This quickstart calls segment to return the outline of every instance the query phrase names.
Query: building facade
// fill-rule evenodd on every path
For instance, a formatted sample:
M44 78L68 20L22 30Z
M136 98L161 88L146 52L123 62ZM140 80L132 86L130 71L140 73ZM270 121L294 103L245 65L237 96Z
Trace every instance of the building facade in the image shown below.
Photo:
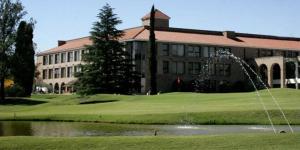
M231 53L248 63L255 72L260 75L267 86L272 87L289 87L298 88L300 84L299 72L300 52L300 38L285 37L240 33L229 31L213 31L175 28L169 27L169 23L170 17L156 9L155 18L155 31L157 42L157 69L157 82L158 90L164 92L177 91L181 83L185 84L185 90L194 80L203 79L207 80L207 88L218 91L222 89L222 86L237 83L248 79L240 65L232 59L228 59L220 58L218 51L226 51ZM84 52L84 46L92 44L91 40L87 36L82 38L66 41L58 41L58 46L52 49L37 54L37 63L40 64L38 68L41 73L41 80L53 87L53 92L58 93L72 92L72 85L76 80L73 73L82 70L77 66L85 62L81 62L81 56ZM148 51L149 25L150 15L148 14L142 18L142 26L132 28L124 30L125 35L119 40L125 44L125 48L130 54L136 67L136 70L141 73L141 92L143 93L148 91L150 85L148 68L149 60Z

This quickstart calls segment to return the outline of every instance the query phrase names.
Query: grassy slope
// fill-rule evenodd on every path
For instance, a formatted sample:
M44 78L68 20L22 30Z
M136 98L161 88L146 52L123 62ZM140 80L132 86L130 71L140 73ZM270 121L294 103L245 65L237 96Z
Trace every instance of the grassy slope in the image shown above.
M160 149L169 150L202 149L212 149L216 150L220 149L224 150L239 149L255 149L274 150L299 149L300 145L300 134L280 134L276 135L272 134L239 134L237 135L225 135L203 136L179 136L137 137L91 137L69 138L33 137L0 137L0 149L10 150L11 149L17 150L18 149L22 150L47 149L70 149L74 150L81 149L87 149L91 150L96 149L108 149L112 150L117 149L131 150L136 149L150 149L156 150Z
M199 124L268 124L268 121L260 103L254 92L249 93L212 94L188 93L175 93L163 94L156 96L141 96L105 95L96 95L88 97L80 97L76 95L62 96L64 95L36 95L32 96L31 100L41 101L46 103L33 105L0 105L0 120L11 120L15 119L20 120L58 120L81 121L95 121L125 123L147 123L152 124L159 123L176 124L189 122ZM300 124L300 91L289 89L273 89L272 92L286 113L288 118L292 124ZM276 106L272 101L266 91L260 91L267 108L271 110L272 118L276 124L283 124L285 123ZM92 104L79 104L80 100L82 102L97 102Z

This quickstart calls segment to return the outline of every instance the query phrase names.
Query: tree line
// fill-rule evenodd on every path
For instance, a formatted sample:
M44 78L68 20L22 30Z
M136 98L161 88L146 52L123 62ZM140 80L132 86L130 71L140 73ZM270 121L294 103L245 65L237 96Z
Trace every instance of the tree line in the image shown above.
M81 95L88 95L102 93L107 93L130 94L140 92L141 86L141 78L140 73L137 72L132 57L126 49L124 43L122 43L118 40L125 34L122 30L117 30L117 26L123 22L113 13L113 9L107 3L100 11L97 16L98 20L94 23L90 33L93 44L85 47L85 53L81 56L84 63L80 65L81 71L74 74L77 79L74 85L77 93ZM1 101L5 98L4 80L11 77L14 81L14 88L22 91L19 96L31 96L33 82L35 71L34 58L33 31L34 24L30 22L21 21L27 12L19 1L12 2L11 0L0 0L0 71L0 89ZM153 6L151 16L151 30L149 47L151 54L151 60L149 69L152 78L151 83L152 87L151 88L153 94L157 93L156 86L156 50L154 28L154 8Z
M33 33L34 23L31 21L22 21L22 19L27 13L24 9L24 7L20 1L4 0L0 0L0 101L3 102L8 92L4 87L5 79L13 79L14 83L10 90L16 90L16 92L20 92L15 96L30 96L32 89L34 72L35 68L34 62L34 58L35 50L34 52Z

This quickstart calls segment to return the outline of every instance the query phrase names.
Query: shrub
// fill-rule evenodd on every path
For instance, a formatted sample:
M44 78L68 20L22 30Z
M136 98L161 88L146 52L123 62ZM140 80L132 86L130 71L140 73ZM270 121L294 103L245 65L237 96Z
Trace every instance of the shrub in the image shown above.
M14 84L13 86L7 87L5 90L7 91L5 92L7 97L23 97L25 96L25 92L24 87L23 89L20 85Z

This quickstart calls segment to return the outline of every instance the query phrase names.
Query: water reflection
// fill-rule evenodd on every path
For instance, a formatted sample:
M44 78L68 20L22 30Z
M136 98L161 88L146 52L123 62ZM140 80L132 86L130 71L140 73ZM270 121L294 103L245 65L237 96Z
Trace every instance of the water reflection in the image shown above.
M70 137L79 136L146 136L144 135L152 136L156 130L158 135L190 135L213 134L241 133L272 133L272 129L271 126L265 125L195 125L191 126L165 125L139 125L119 124L97 123L71 122L41 122L19 121L0 121L0 136L61 136L65 137L72 136ZM289 131L287 127L283 125L275 127L280 131ZM293 126L296 132L300 132L300 126Z

